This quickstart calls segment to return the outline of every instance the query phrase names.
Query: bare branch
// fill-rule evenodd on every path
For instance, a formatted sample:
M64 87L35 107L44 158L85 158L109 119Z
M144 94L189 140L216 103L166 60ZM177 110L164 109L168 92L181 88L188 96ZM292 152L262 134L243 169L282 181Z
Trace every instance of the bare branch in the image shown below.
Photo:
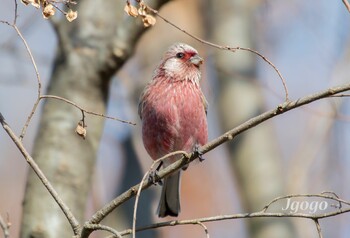
M206 235L206 238L210 238L210 237L207 227L201 222L196 223L201 226L204 230Z
M144 175L140 183L140 185L137 191L136 197L135 200L133 216L132 233L132 237L135 238L136 236L136 223L137 211L138 203L141 192L142 187L144 182L149 175L151 170L156 163L153 163L151 167Z
M14 14L15 12L14 17L13 25L16 25L18 14L18 5L17 0L14 0Z
M39 167L34 160L27 151L23 145L21 141L15 134L10 127L6 122L3 116L0 111L0 122L2 126L9 136L13 141L16 145L19 150L30 166L37 175L40 180L54 199L61 209L65 215L71 226L75 235L79 234L80 228L79 222L78 221L73 214L69 208L62 200L57 192L53 187Z
M200 224L206 222L220 221L224 220L243 219L251 218L274 217L288 217L299 218L310 219L314 221L317 227L318 233L320 238L322 238L321 228L318 220L350 212L350 207L345 209L337 209L331 212L319 214L295 213L268 212L266 212L266 207L267 207L276 201L282 199L282 197L273 200L260 211L251 213L224 215L209 217L195 219L189 220L175 220L153 224L148 226L137 228L136 231L141 231L158 228L169 226L184 225L191 225ZM288 195L283 198L295 197L319 197L328 199L332 199L338 201L345 201L343 202L349 206L350 202L340 199L336 197L331 197L326 195L320 194L307 194L303 195L297 194L292 195ZM120 231L120 235L124 236L132 233L132 229L128 229L121 232Z
M342 1L347 9L350 14L350 5L348 1L346 0L342 0Z
M184 151L176 151L171 153L170 153L160 158L153 162L151 166L147 172L146 172L141 181L140 184L139 188L138 188L135 200L133 216L133 220L132 231L133 238L135 238L136 230L136 219L138 203L139 199L143 186L144 181L148 178L151 172L152 171L153 171L155 165L161 162L165 159L175 155L182 155L186 157L188 157L188 153L187 153ZM155 183L158 181L154 180L153 183ZM156 179L158 178L153 178Z
M319 223L318 219L314 219L314 220L317 230L319 237L319 238L323 238L322 232L321 231L321 227Z
M297 194L282 196L278 197L274 199L262 209L265 213L269 207L273 204L280 200L283 200L289 198L294 198L299 197L297 198L307 197L311 198L310 197L327 199L335 201L339 203L340 204L336 207L340 209L342 206L342 204L345 204L350 206L350 202L344 200L339 198L334 192L323 192L320 194ZM332 196L330 195L326 195L328 194L332 194Z
M6 24L12 27L20 38L23 43L28 54L30 58L32 65L33 65L37 80L38 87L37 91L38 97L39 99L41 92L41 81L40 76L35 60L33 56L30 48L27 42L23 36L21 32L16 25L17 13L17 1L15 0L15 12L14 23L12 24L8 22L2 21L0 21L1 22ZM38 98L33 107L33 109L28 117L26 122L23 128L20 136L19 139L22 140L25 134L26 130L29 125L30 121L34 114L36 109L39 102Z
M120 122L129 124L134 125L136 125L136 123L130 121L124 120L117 118L109 116L100 113L92 112L94 111L89 111L85 109L77 104L65 98L53 95L41 95L39 98L39 100L44 99L54 99L63 101L79 109L84 113L88 114L102 117L108 119L115 120Z
M0 226L3 231L4 237L5 238L9 238L10 236L10 230L9 232L11 224L9 221L9 219L6 223L0 214ZM1 113L0 115L1 117Z
M84 227L89 230L95 231L98 230L102 230L107 231L113 234L113 238L114 237L122 238L122 237L119 232L112 228L108 226L99 224L85 224Z
M350 94L340 94L338 95L334 95L331 97L350 97Z
M147 8L164 21L170 25L174 27L192 38L202 43L213 47L222 50L227 50L233 52L238 51L236 50L246 51L250 52L258 56L264 60L266 62L275 70L279 77L282 83L285 93L285 101L288 102L289 100L289 95L287 86L286 82L284 78L278 69L267 57L255 50L248 48L238 46L234 47L227 46L223 46L207 41L196 36L195 36L187 31L176 25L161 15L160 15L158 11L148 6L147 7Z

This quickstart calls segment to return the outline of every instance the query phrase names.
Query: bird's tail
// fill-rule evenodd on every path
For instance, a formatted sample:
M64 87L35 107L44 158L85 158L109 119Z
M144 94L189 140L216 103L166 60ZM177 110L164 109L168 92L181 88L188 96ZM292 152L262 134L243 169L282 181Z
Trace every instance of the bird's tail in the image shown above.
M164 184L163 184L161 196L158 209L158 216L160 217L173 216L177 217L180 211L180 170L164 179Z

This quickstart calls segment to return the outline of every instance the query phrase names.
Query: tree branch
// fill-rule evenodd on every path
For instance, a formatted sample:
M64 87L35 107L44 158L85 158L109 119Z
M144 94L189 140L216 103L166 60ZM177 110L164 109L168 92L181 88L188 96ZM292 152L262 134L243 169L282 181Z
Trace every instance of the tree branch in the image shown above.
M345 6L349 13L350 13L350 5L348 1L346 0L342 0Z
M74 102L71 101L65 98L53 95L41 95L39 98L39 100L44 99L53 99L62 101L75 107L82 111L83 115L84 113L96 116L99 116L104 118L118 121L124 123L132 125L136 125L136 123L129 121L121 119L114 117L108 116L101 113L98 113L91 111L85 109Z
M3 230L4 238L9 238L10 236L10 231L9 231L11 224L9 221L5 222L0 214L0 228ZM2 116L1 113L0 116Z
M319 222L320 219L324 219L330 217L350 212L350 207L345 209L341 209L339 208L335 211L330 212L326 213L317 214L297 213L266 212L266 207L268 207L273 203L281 199L287 198L304 197L317 197L334 200L335 201L344 201L345 204L349 206L349 202L343 200L336 197L326 195L322 194L306 194L304 195L300 194L290 195L274 199L260 211L251 213L234 214L217 216L186 220L175 220L153 224L148 226L141 227L136 229L137 232L146 230L153 229L170 226L183 225L192 225L201 224L205 222L210 222L226 220L241 219L253 218L274 217L286 217L299 218L310 219L314 221L320 238L322 238L321 228ZM118 233L123 236L128 235L132 233L132 229L128 229Z
M84 228L92 231L101 230L107 231L113 234L113 237L121 238L122 237L120 233L114 229L108 226L103 225L99 224L85 224Z
M79 234L80 228L79 222L78 221L73 214L69 208L62 200L59 195L51 184L46 177L34 160L27 151L23 145L21 141L15 134L8 124L6 122L3 116L0 111L0 122L2 126L22 154L25 159L30 166L37 175L40 180L54 199L61 209L65 215L71 226L75 235Z
M281 81L285 92L285 101L288 102L289 100L289 95L287 85L285 80L278 68L265 56L259 52L255 50L248 48L238 46L234 47L228 46L223 46L207 41L196 36L183 29L170 21L161 15L160 15L158 11L148 6L146 7L165 22L184 33L190 37L202 43L215 48L222 50L227 50L233 52L239 50L243 51L247 51L256 55L262 59L266 62L274 69Z

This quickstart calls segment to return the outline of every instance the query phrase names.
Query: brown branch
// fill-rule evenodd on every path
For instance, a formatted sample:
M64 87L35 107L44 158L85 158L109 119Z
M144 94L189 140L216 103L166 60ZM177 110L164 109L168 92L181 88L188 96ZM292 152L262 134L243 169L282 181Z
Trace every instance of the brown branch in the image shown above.
M209 217L195 219L189 220L173 220L171 221L158 223L136 229L137 232L152 229L170 226L183 225L193 225L198 224L198 222L204 223L205 222L210 222L228 220L240 219L261 218L267 217L272 218L278 218L282 217L287 218L301 218L314 220L317 219L323 219L350 212L350 208L347 209L339 210L332 212L316 215L301 213L286 213L270 212L258 211L260 212L246 213L238 214L224 215ZM123 236L128 235L132 233L132 229L128 229L118 233Z
M335 193L331 192L323 192L320 194L297 194L282 196L278 197L274 199L262 209L265 213L269 207L273 204L280 200L283 200L289 198L296 198L296 197L300 198L304 197L311 198L320 198L332 200L337 202L340 204L336 207L340 209L341 209L343 203L350 206L350 202L344 200L339 198ZM326 195L328 194L333 194L331 195Z
M122 238L121 234L119 232L112 228L108 226L99 224L85 224L85 228L92 231L101 230L107 231L113 234L112 238L113 237Z
M12 27L20 38L23 43L28 54L30 58L32 65L33 65L37 80L38 86L37 92L38 98L40 97L41 91L41 81L39 72L36 63L29 46L27 42L18 28L16 24L17 14L17 1L15 0L15 14L14 23L12 24L8 22L4 21L0 21L0 22L8 25ZM29 125L30 121L34 114L36 109L40 99L37 99L29 116L28 117L26 122L23 128L20 136L19 139L22 140L25 134L26 130Z
M340 94L338 95L334 95L331 97L350 97L350 94Z
M227 132L199 148L197 152L189 154L181 152L172 152L175 153L183 153L182 158L165 168L159 171L156 182L163 178L169 174L174 172L197 158L199 153L204 154L212 150L222 144L231 140L236 136L276 116L310 103L342 92L350 90L350 84L334 87L333 87L326 90L303 97L293 101L288 102L278 105L275 109L271 110L252 118ZM138 190L142 190L152 185L152 181L146 181L145 183L136 185L132 187L104 206L103 208L96 212L88 222L94 224L98 223L117 207L124 202L135 196Z
M289 100L289 95L287 86L286 82L284 78L277 67L265 56L257 51L252 49L238 46L234 47L227 46L223 46L207 41L196 36L192 34L180 27L170 21L161 15L160 15L158 11L148 6L147 5L147 9L154 13L156 15L164 21L170 25L184 33L190 37L202 43L221 50L227 50L232 52L236 52L237 50L246 51L250 52L260 57L272 67L278 75L282 83L285 93L285 101L288 102Z
M136 236L136 225L137 213L138 203L140 196L142 188L144 182L149 176L150 173L152 169L156 163L154 162L151 167L144 175L140 183L140 185L137 191L137 192L134 205L133 219L132 228L132 238L135 238Z
M37 175L40 180L45 187L59 206L65 215L71 226L75 235L79 234L80 228L79 222L78 221L73 214L67 205L62 200L57 192L48 180L45 175L41 170L34 160L27 151L23 145L21 140L18 138L10 127L6 122L3 116L0 111L0 122L3 128L16 145L19 150L30 166Z
M134 125L136 125L136 123L130 121L124 120L117 118L105 115L101 113L97 113L92 111L89 111L85 109L77 104L65 98L53 95L41 95L39 98L39 100L44 99L54 99L62 101L67 103L77 108L82 111L83 115L84 113L88 114L102 117L108 119L115 120L120 122L129 124Z
M348 1L346 0L342 0L342 1L347 9L350 14L350 5Z
M176 151L171 153L170 153L154 161L149 169L144 175L141 181L138 189L137 192L134 205L133 219L132 230L133 231L132 234L133 238L135 238L136 230L136 226L137 210L139 198L142 190L144 181L148 178L150 178L149 176L153 170L154 166L160 163L165 159L175 155L182 155L186 157L188 157L188 153L187 153L184 151ZM156 181L151 181L154 183L156 183ZM155 179L157 178L152 178Z
M321 228L319 222L319 220L350 212L350 208L342 209L336 209L336 211L325 213L318 214L296 213L267 212L266 211L266 207L279 200L283 197L281 197L273 200L260 211L251 213L224 215L209 217L187 220L175 220L153 224L148 226L137 228L136 231L141 231L169 226L184 225L191 225L200 224L206 222L210 222L226 220L239 219L255 218L272 217L286 217L299 218L310 219L314 221L317 227L318 233L320 238L322 238ZM284 198L297 197L318 197L340 201L344 201L345 204L349 205L350 203L341 199L337 197L331 197L326 195L322 194L306 194L304 195L300 194L290 195L284 196ZM128 235L132 233L132 229L128 229L118 233L123 236Z
M9 221L9 218L7 222L6 223L0 214L0 228L3 230L4 238L9 238L10 236L10 230L9 232L11 224ZM0 115L1 117L1 113Z
M319 220L317 219L313 219L314 222L316 226L319 237L319 238L323 238L323 237L320 224L319 225Z
M206 238L210 238L209 231L208 233L208 228L201 222L196 223L201 226L204 230L206 235Z

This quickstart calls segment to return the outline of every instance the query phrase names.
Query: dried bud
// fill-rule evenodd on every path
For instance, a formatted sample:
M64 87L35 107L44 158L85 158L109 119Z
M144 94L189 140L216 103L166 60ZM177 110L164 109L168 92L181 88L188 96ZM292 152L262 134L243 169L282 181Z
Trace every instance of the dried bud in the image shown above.
M33 0L21 0L21 2L25 5L27 5L33 2Z
M136 17L138 16L138 11L136 7L132 5L128 2L127 1L126 7L125 5L124 10L129 16Z
M77 134L84 139L86 138L87 133L86 126L84 126L82 121L79 121L75 131L76 131Z
M40 8L40 0L30 0L28 1L32 4L31 5L38 9Z
M66 19L70 22L71 22L76 19L78 14L77 11L72 11L74 10L69 9L68 13L66 15Z
M146 8L147 8L146 5L140 3L140 6L138 10L138 14L141 16L146 16L147 15Z
M55 9L52 4L49 4L45 6L43 10L43 16L46 20L47 19L54 15L55 13Z
M144 24L145 27L153 26L156 22L155 16L154 18L152 15L148 15L148 13L146 16L142 18L142 20Z

